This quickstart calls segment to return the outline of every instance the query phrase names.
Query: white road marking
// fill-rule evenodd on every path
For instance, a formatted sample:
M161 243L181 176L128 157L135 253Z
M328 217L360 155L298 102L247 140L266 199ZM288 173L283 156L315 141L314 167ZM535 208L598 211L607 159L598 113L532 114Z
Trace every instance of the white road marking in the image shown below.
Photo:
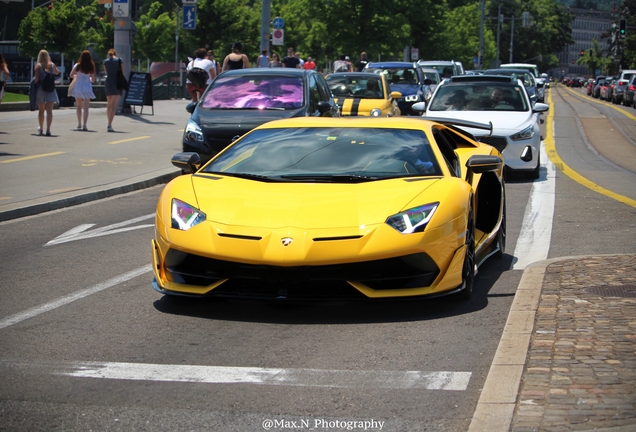
M550 245L555 200L556 168L549 158L542 142L541 153L542 166L546 168L548 174L543 174L533 183L528 203L526 207L523 223L514 253L512 270L523 269L529 264L547 259Z
M184 382L223 384L251 384L315 387L415 389L464 391L467 387L472 373L466 372L382 371L295 369L215 366L150 364L103 362L78 362L71 364L55 374L84 378L116 379L123 380Z
M149 264L144 266L85 289L63 297L48 303L34 307L25 311L0 320L0 329L2 329L65 305L80 299L127 281L141 275L152 271L152 265Z
M73 241L91 238L113 234L133 230L150 227L154 227L154 224L147 224L123 228L122 227L150 219L155 217L155 213L150 214L100 228L90 231L85 231L96 224L83 224L71 229L45 244L44 246L49 246L63 243Z

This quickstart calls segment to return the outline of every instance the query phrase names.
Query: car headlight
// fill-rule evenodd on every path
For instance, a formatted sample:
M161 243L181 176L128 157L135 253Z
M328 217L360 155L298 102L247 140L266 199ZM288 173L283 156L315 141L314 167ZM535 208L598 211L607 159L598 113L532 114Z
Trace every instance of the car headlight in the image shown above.
M202 131L200 127L195 121L189 120L186 126L184 135L185 139L189 141L193 141L204 142L204 139Z
M534 125L531 125L519 132L514 134L510 138L515 141L522 140L526 140L531 138L534 134Z
M172 199L171 216L171 227L175 229L186 231L202 222L206 220L206 215L196 208L186 203L175 198Z
M370 116L375 117L381 117L382 115L382 110L375 108L370 111Z
M405 102L418 102L420 99L419 95L410 95L404 97Z
M412 233L423 232L426 226L432 217L439 205L439 202L438 202L412 208L388 217L385 223L403 234L408 234Z

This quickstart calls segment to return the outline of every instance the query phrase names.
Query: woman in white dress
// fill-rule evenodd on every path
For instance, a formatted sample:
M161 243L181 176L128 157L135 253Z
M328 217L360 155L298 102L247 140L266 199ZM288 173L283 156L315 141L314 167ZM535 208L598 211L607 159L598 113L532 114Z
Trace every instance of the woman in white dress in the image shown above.
M89 107L90 99L95 99L96 97L93 91L92 84L95 78L96 68L89 50L84 50L81 54L79 61L74 66L69 76L75 80L74 87L70 95L76 99L76 110L78 122L77 129L87 131L87 121L89 113Z

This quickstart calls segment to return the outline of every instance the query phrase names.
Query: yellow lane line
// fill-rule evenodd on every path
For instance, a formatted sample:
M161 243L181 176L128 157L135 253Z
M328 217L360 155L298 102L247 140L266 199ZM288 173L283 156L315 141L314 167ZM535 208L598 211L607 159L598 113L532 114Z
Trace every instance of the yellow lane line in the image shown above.
M612 108L622 113L631 119L636 121L636 116L628 112L624 109L610 102L598 100L589 96L583 95L571 89L572 88L564 87L568 92L578 98L587 102L591 102Z
M42 154L29 156L13 159L0 161L0 163L8 163L17 162L34 159L43 157L52 156L63 154L66 152L54 152L52 153Z
M636 208L636 200L624 196L611 191L600 186L584 177L569 167L559 156L556 149L556 145L554 141L553 129L554 115L554 105L552 101L552 91L548 95L548 103L550 107L547 120L546 133L546 137L544 140L545 149L552 163L561 171L573 180L589 189L628 205Z
M113 145L129 142L138 140L151 138L151 136L142 136L138 137L132 138L122 140L109 142L108 144Z

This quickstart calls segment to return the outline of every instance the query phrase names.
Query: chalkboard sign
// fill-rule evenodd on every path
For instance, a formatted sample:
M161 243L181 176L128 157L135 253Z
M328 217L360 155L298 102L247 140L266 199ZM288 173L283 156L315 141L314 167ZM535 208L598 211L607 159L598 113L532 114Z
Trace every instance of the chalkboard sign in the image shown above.
M153 114L154 116L154 108L152 96L152 89L151 74L149 73L135 72L130 72L129 79L129 88L125 97L124 105L142 106L142 113L143 111L143 106L146 105L152 106Z

